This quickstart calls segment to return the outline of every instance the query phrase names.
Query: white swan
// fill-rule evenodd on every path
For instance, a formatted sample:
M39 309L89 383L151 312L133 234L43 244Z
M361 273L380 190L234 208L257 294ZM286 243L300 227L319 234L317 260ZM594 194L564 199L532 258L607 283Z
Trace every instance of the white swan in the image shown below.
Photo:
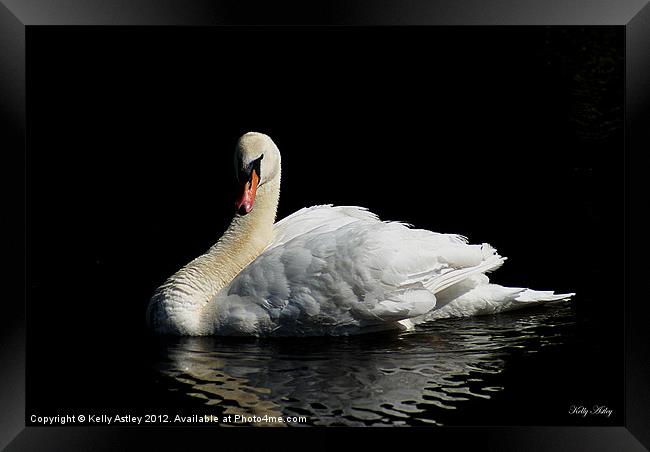
M566 299L574 295L518 288L508 288L490 283L485 273L499 267L505 260L489 244L469 245L464 237L409 228L401 223L380 221L375 215L359 207L316 206L302 209L274 224L280 191L280 153L274 142L265 134L250 132L239 138L235 155L235 163L241 188L236 205L237 212L225 233L206 253L190 262L159 287L149 303L147 318L151 327L161 333L184 335L238 335L267 336L348 335L381 330L411 328L415 323L447 317L495 313L549 301Z

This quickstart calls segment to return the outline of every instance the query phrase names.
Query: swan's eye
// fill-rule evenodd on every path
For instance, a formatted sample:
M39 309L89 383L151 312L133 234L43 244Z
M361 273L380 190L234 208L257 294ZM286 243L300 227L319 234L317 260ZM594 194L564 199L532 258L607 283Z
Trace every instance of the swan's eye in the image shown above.
M260 183L262 179L261 168L261 160L263 159L264 155L262 154L259 158L252 162L253 167L252 167L256 172L258 176ZM251 172L251 178L252 176L252 170Z
M257 174L258 180L262 181L261 180L261 161L265 155L262 154L259 158L251 162L243 168L241 164L237 173L237 178L239 182L251 182L254 169Z

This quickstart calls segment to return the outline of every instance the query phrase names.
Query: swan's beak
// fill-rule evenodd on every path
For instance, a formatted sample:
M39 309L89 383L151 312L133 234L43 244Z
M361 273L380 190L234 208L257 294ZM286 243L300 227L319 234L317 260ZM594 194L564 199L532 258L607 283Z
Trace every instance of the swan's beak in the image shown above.
M246 215L252 210L255 199L257 187L259 182L259 176L256 169L252 169L250 176L240 187L235 205L237 212L241 215Z

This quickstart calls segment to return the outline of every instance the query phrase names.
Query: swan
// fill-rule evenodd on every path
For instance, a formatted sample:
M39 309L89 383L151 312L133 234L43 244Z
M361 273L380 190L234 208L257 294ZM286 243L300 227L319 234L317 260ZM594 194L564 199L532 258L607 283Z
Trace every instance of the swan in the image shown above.
M223 236L204 254L194 259L165 281L154 293L147 308L147 322L157 333L196 336L303 336L348 335L395 329L409 330L419 323L444 318L496 313L552 301L568 299L575 294L504 287L491 283L485 273L495 270L507 260L488 244L469 244L466 237L412 228L403 223L380 221L376 215L361 207L320 205L302 209L275 223L280 193L281 159L279 149L268 135L250 131L238 139L234 159L239 187L234 216Z

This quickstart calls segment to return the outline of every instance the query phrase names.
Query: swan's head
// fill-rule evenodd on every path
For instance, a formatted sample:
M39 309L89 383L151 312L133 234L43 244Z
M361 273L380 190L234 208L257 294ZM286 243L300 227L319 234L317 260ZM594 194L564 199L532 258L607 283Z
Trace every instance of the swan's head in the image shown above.
M248 132L239 138L235 153L235 168L239 188L235 206L238 214L245 215L252 210L258 188L262 187L279 176L280 168L280 154L278 148L268 135L256 132Z

